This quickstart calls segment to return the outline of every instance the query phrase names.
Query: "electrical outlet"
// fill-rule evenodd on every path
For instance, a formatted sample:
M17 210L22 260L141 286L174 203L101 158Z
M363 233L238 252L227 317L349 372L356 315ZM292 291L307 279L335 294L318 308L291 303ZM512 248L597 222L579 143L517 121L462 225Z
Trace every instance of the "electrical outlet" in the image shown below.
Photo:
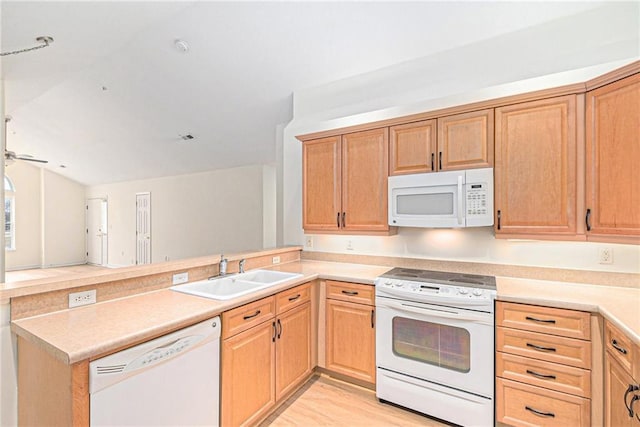
M183 272L185 273L174 274L173 276L172 285L176 285L188 282L188 272Z
M310 249L313 248L313 237L311 236L306 236L305 243L305 247Z
M272 259L272 264L279 264L280 262L280 256L274 256Z
M610 247L603 247L605 248L600 248L598 252L599 256L599 263L602 264L613 264L613 249Z
M90 290L86 291L74 293L70 293L68 297L69 301L68 307L71 308L96 303L96 290Z

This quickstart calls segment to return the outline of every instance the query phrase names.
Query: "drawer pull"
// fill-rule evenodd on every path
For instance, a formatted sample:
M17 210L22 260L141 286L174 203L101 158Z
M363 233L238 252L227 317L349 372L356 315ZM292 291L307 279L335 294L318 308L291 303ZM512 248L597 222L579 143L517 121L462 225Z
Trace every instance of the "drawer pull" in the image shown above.
M612 339L611 341L611 345L619 352L624 355L628 354L627 353L627 350L619 345L617 341L618 340Z
M640 390L640 388L638 385L630 384L629 385L625 393L623 398L626 409L628 410L629 416L631 419L634 415L633 406L634 401L640 399L635 393L629 405L627 403L627 398L628 394L636 391Z
M555 417L555 414L551 412L545 412L539 411L535 409L528 406L525 406L525 409L537 415L545 417Z
M553 375L545 374L541 374L537 372L527 369L526 372L527 373L533 376L543 379L550 379L555 380L557 376Z
M342 290L342 293L350 296L354 296L358 295L358 292L356 291L352 291Z
M541 319L533 318L535 317L526 316L525 319L531 321L543 323L555 324L556 322L556 320L550 319L549 320Z
M526 346L534 349L540 351L556 352L556 348L540 346L535 344L527 343L526 342Z
M298 294L294 297L290 297L288 300L291 302L296 300L300 298L301 296L301 294Z
M257 316L261 313L261 310L257 310L254 314L245 316L243 318L244 320L248 320Z

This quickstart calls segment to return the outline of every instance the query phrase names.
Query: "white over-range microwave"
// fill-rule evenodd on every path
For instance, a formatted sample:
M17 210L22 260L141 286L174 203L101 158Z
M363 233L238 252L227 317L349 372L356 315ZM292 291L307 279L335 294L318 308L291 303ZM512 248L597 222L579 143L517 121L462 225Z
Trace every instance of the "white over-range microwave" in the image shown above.
M388 179L389 208L388 219L390 225L395 226L437 228L493 226L493 168L478 169L393 176Z

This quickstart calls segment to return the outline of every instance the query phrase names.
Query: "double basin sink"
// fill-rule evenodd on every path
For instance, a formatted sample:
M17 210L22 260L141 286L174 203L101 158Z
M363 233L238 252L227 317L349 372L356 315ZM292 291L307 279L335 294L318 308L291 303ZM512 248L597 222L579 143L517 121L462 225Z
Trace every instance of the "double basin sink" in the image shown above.
M217 300L228 300L241 296L279 284L289 280L298 278L304 276L301 274L267 270L255 270L229 276L217 277L200 281L174 286L170 288L175 291Z

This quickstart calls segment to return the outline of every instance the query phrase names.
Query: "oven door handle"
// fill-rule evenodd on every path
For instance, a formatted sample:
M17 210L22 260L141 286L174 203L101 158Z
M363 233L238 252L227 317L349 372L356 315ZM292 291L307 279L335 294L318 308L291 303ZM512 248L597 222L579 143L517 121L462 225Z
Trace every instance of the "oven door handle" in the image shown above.
M447 310L432 309L407 303L386 302L381 307L386 307L397 310L426 316L472 322L489 325L493 326L493 322L490 314L486 313L477 313L479 314L454 311L454 308Z

